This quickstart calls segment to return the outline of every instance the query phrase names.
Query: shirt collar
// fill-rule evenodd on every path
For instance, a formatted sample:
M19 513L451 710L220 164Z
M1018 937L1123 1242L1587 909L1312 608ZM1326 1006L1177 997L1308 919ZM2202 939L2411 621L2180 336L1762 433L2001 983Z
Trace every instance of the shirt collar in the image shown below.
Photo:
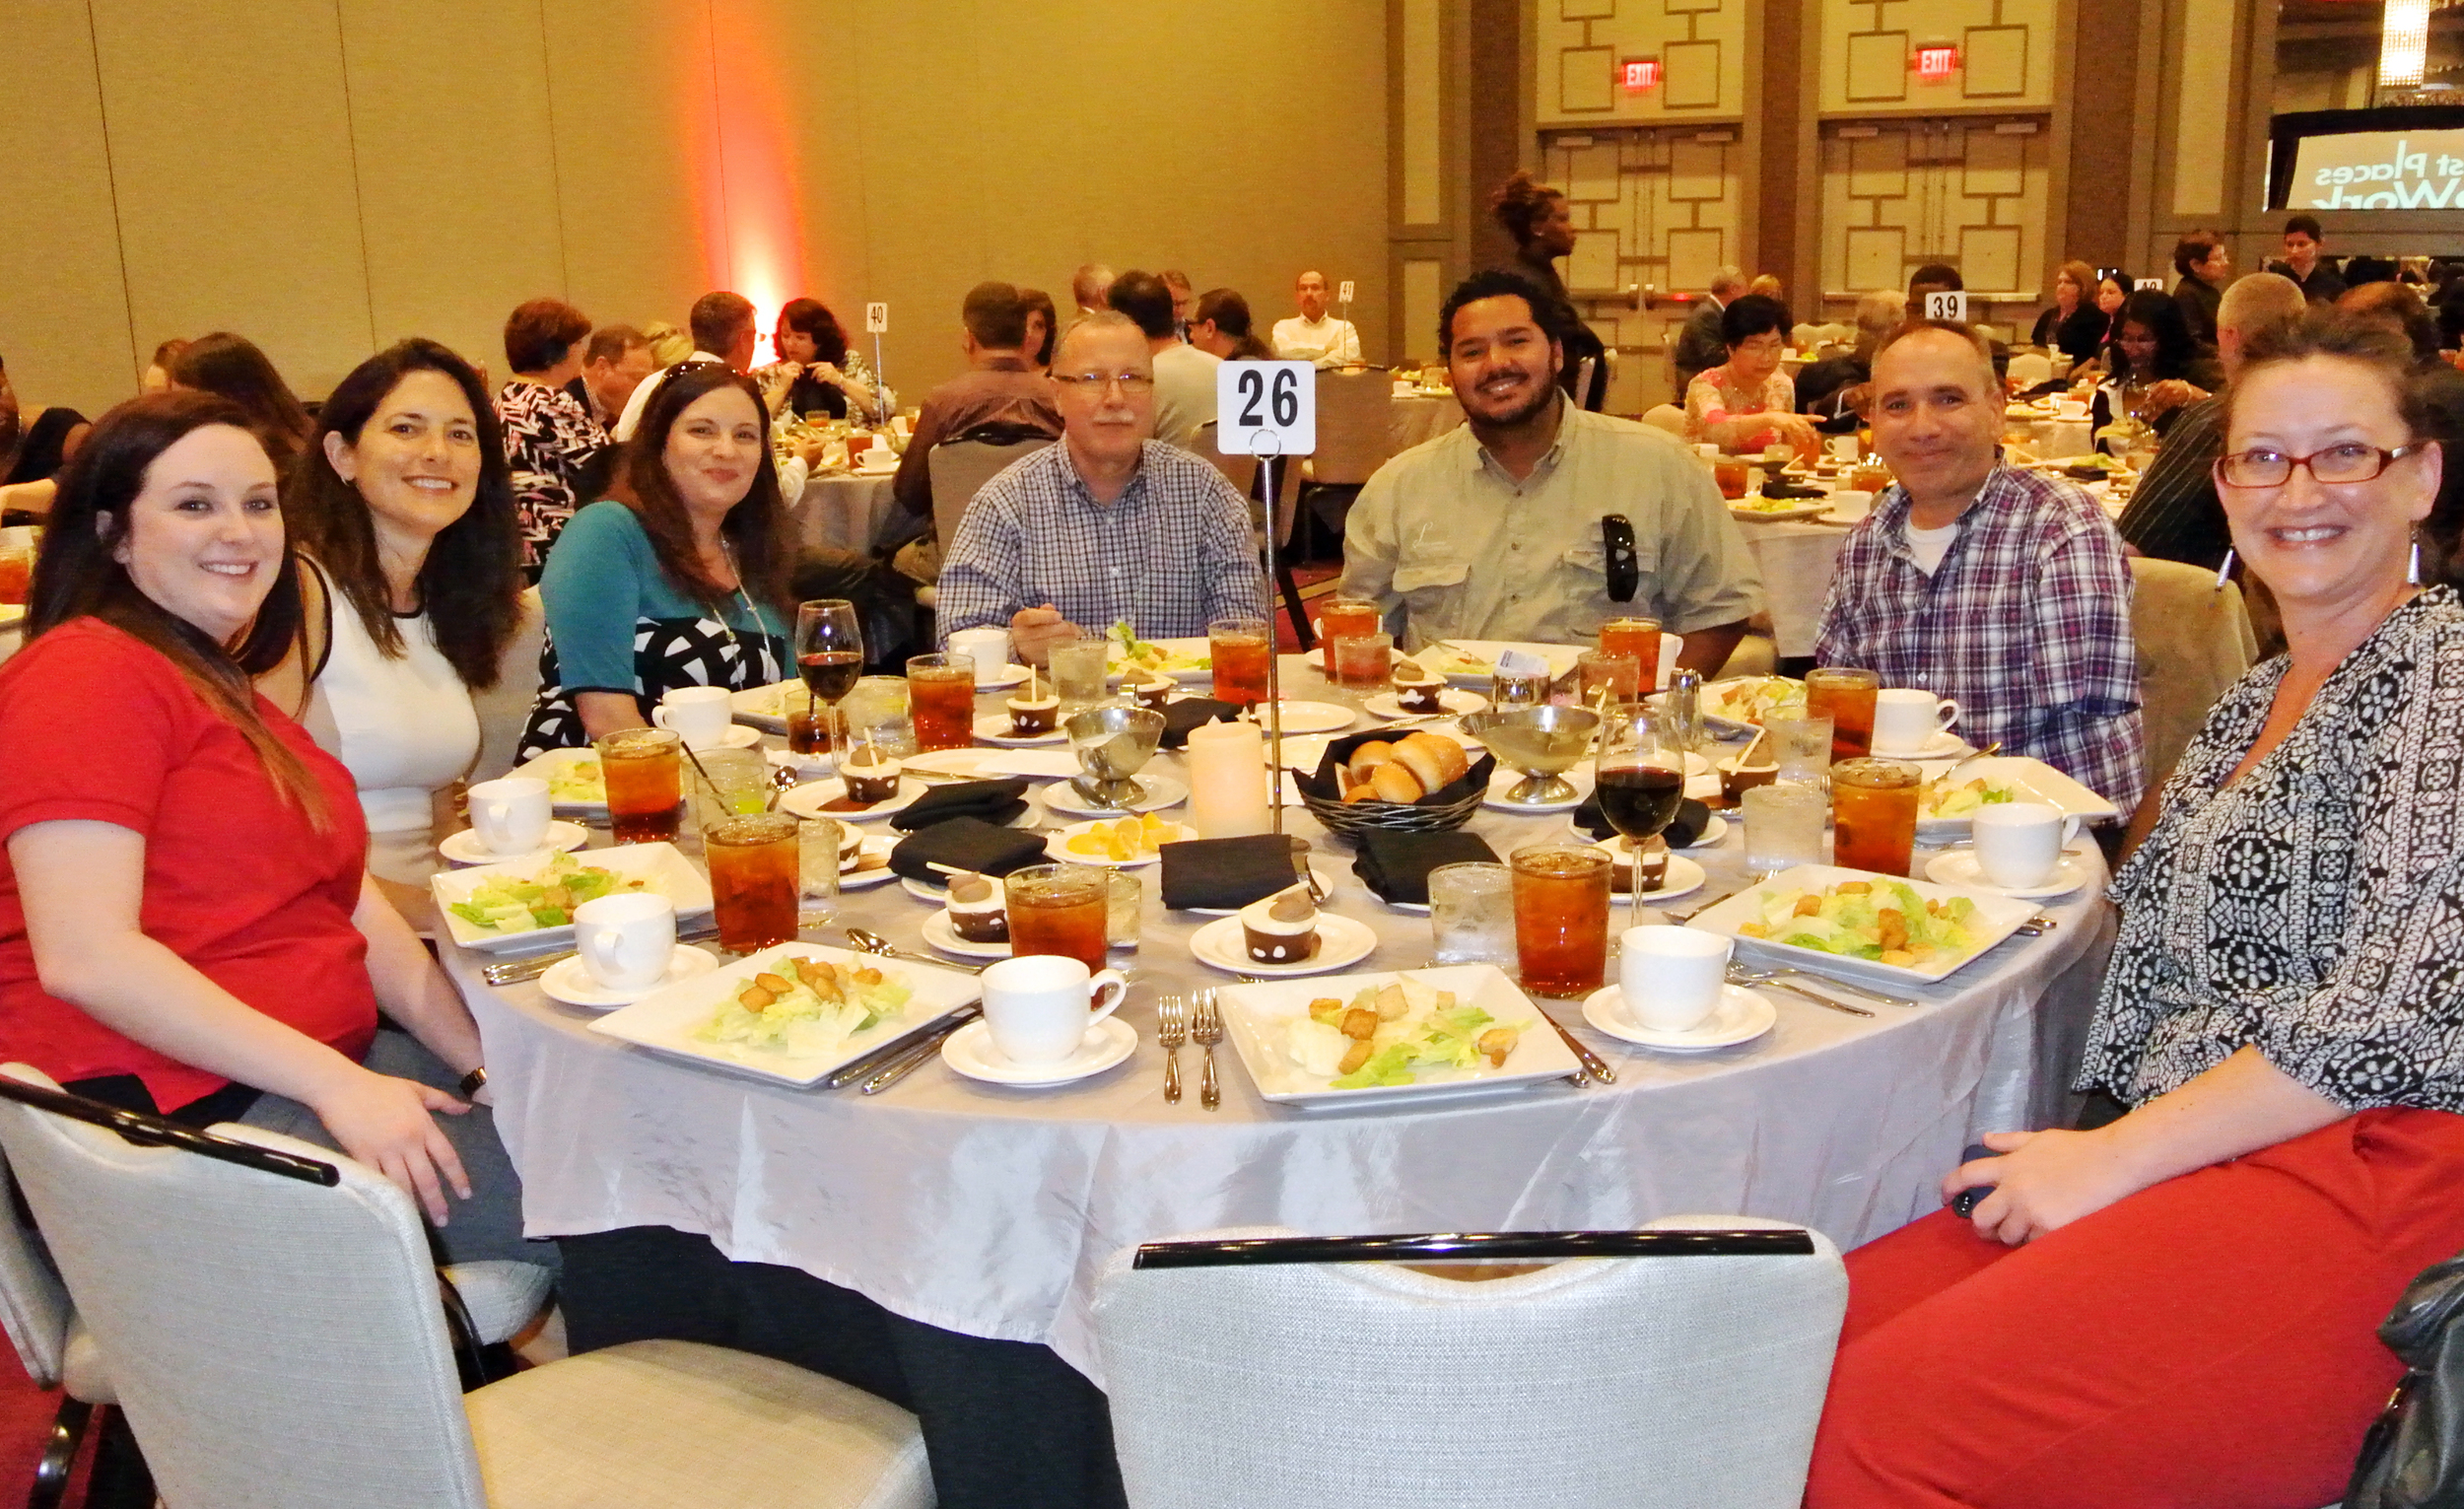
M2005 461L2000 446L1996 448L1996 463L1979 487L1976 497L1954 521L1964 535L1970 522L2009 506L2013 500L2023 495L2019 480L2024 475ZM1875 505L1876 523L1895 555L1907 556L1907 520L1914 504L1904 486L1894 482Z
M1097 501L1075 464L1075 460L1064 435L1061 443L1051 448L1058 453L1065 485L1080 501L1093 508L1106 509L1127 506L1136 501L1150 472L1146 462L1146 443L1142 443L1138 465L1121 495L1110 506Z
M1005 353L990 357L981 371L1010 373L1027 373L1032 371L1021 356Z
M1471 444L1466 468L1476 473L1490 473L1509 485L1520 489L1535 486L1546 479L1561 462L1570 436L1576 428L1584 411L1578 409L1559 395L1560 419L1552 444L1536 464L1531 474L1518 482L1492 456L1485 446L1478 441L1468 422L1458 428Z

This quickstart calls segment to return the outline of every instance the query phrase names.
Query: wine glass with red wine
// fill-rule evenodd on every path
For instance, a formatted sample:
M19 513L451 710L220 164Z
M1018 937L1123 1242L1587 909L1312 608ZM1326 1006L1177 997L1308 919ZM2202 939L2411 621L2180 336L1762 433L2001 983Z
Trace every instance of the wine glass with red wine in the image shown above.
M1596 787L1604 818L1627 842L1634 857L1635 883L1628 896L1639 906L1644 844L1662 833L1673 820L1684 793L1684 755L1676 736L1676 720L1640 701L1607 706L1596 758Z
M847 599L817 599L798 604L794 647L798 673L808 693L807 705L800 715L790 709L787 716L790 748L799 753L825 752L832 748L826 713L853 690L863 671L864 655L860 623L856 605Z

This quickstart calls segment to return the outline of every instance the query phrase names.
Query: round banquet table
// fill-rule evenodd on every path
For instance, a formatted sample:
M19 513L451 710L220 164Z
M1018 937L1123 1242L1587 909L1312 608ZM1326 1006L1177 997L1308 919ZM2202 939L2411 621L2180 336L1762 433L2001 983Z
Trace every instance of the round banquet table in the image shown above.
M442 946L483 1033L500 1132L523 1181L526 1232L537 1238L652 1224L706 1236L730 1259L789 1266L860 1292L901 1316L971 1336L1044 1343L1101 1386L1089 1307L1094 1276L1109 1255L1137 1243L1227 1225L1276 1224L1315 1234L1627 1227L1678 1212L1745 1213L1808 1224L1850 1248L1937 1206L1937 1183L1983 1131L2048 1126L2060 1119L2112 931L2100 882L2042 908L2055 929L1999 945L1908 1009L1875 1003L1871 1019L1842 1014L1771 987L1778 1025L1758 1041L1705 1054L1655 1054L1592 1031L1571 1001L1544 1004L1616 1069L1614 1085L1546 1084L1418 1106L1303 1111L1263 1102L1229 1042L1218 1050L1223 1108L1199 1108L1197 1047L1183 1050L1184 1101L1162 1101L1155 996L1233 982L1191 958L1185 940L1205 919L1163 910L1149 865L1140 943L1126 1019L1140 1039L1129 1062L1083 1082L1036 1091L983 1085L932 1062L880 1095L787 1087L621 1044L588 1031L594 1012L549 1001L534 985L487 988L477 973L488 956ZM1427 918L1387 909L1349 871L1348 851L1295 806L1286 827L1312 839L1336 883L1328 909L1370 925L1378 949L1342 973L1405 969L1429 962ZM840 942L855 924L916 951L928 906L893 883L843 895L838 920L809 939ZM1668 904L1677 915L1744 885L1742 831L1733 817L1723 843L1692 852L1711 876L1704 890ZM1564 816L1524 817L1483 810L1471 825L1500 853L1568 830ZM1286 655L1287 697L1352 701Z
M1460 404L1451 393L1436 394L1415 393L1392 398L1389 423L1389 454L1397 454L1444 435L1464 423L1464 414Z
M894 473L861 476L844 472L810 477L790 510L797 526L799 543L805 546L825 546L864 553L873 549L898 509L892 489Z

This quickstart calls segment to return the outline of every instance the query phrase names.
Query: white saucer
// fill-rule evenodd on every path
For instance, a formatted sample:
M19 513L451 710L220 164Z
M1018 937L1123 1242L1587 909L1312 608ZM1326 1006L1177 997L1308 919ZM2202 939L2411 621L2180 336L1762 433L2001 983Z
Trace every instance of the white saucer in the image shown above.
M503 863L515 863L543 859L556 853L569 853L580 849L588 841L588 830L582 824L553 819L548 827L540 847L525 855L504 856L482 848L475 831L464 829L448 836L437 845L443 857L455 864L464 866Z
M1014 725L1011 718L1005 711L977 718L972 725L975 736L986 743L1005 747L1060 744L1066 741L1066 734L1057 725L1046 733L1028 736L1015 735L1010 731Z
M1331 897L1335 894L1336 882L1334 872L1312 861L1311 869L1318 881L1321 889ZM1186 910L1195 916L1219 917L1236 917L1240 908L1190 908ZM1298 883L1298 877L1296 873L1293 880Z
M783 747L765 747L762 752L772 767L792 771L800 782L824 780L836 771L836 755L830 752L798 753Z
M1321 910L1318 920L1319 949L1314 957L1294 964L1276 965L1254 962L1247 956L1244 931L1237 915L1222 918L1198 929L1190 938L1191 952L1199 962L1230 973L1267 978L1306 976L1339 970L1371 954L1377 945L1376 933L1363 923Z
M943 1041L940 1054L946 1065L959 1074L982 1081L1016 1086L1047 1086L1076 1081L1104 1071L1129 1058L1138 1041L1134 1028L1113 1015L1091 1024L1077 1052L1053 1064L1019 1065L1006 1059L993 1044L989 1025L981 1019L970 1022Z
M539 979L540 989L552 999L579 1006L604 1010L631 1004L679 983L711 972L719 967L719 960L701 948L680 944L674 947L665 976L649 986L627 991L609 991L595 984L579 956L568 958L549 968Z
M1145 790L1144 797L1124 808L1101 808L1088 803L1069 780L1058 781L1044 789L1045 803L1052 810L1084 817L1116 817L1170 807L1188 799L1189 789L1186 783L1172 776L1149 771L1140 773L1135 779Z
M1589 1025L1625 1042L1667 1051L1699 1051L1736 1045L1759 1037L1776 1025L1777 1011L1772 1002L1757 992L1731 985L1722 986L1720 1002L1703 1022L1684 1032L1664 1032L1642 1027L1628 1015L1619 986L1611 984L1586 998L1582 1012Z
M1956 850L1941 854L1927 862L1926 876L1935 883L2017 899L2041 899L2067 895L2087 884L2091 874L2080 856L2066 851L2048 881L2035 887L2012 888L1997 886L1985 878L1972 850Z
M1471 691L1449 688L1440 693L1440 703L1446 715L1467 716L1484 711L1489 707L1488 699ZM1387 720L1430 716L1406 712L1402 706L1398 695L1391 692L1364 698L1363 709L1374 717Z
M979 676L977 687L979 692L1003 689L1025 683L1029 678L1030 672L1028 667L1013 662L1005 665L990 678Z
M853 476L864 478L887 478L896 475L899 463L894 457L888 464L876 466L864 463L852 464L849 470Z
M850 868L848 858L842 857L840 883L841 891L871 888L900 877L885 863L874 868L857 871ZM886 836L867 835L862 840L858 853L865 856L879 856L885 858L899 841Z
M971 958L1004 959L1011 956L1013 946L1008 942L980 942L962 938L954 931L945 909L931 914L924 921L921 930L924 941L931 947L946 953Z
M1050 836L1047 845L1047 853L1056 861L1115 868L1136 867L1160 862L1160 854L1144 854L1134 858L1121 860L1068 850L1067 845L1070 839L1089 833L1120 819L1090 819L1067 827ZM1197 830L1185 824L1169 823L1158 836L1158 844L1192 841L1198 837Z
M1647 904L1653 904L1690 894L1706 883L1707 873L1701 865L1678 853L1669 855L1667 870L1661 888L1643 892L1631 899ZM1595 843L1594 847L1612 856L1623 851L1623 839L1613 839ZM1612 903L1622 894L1611 890Z
M1889 749L1877 746L1872 751L1873 757L1908 761L1951 758L1968 751L1971 747L1955 732L1945 730L1936 733L1923 744L1913 749Z
M1358 716L1351 709L1340 704L1286 700L1279 703L1281 729L1285 735L1331 732L1348 728ZM1256 722L1263 728L1266 724L1265 718L1254 708L1242 715L1242 720Z
M779 808L801 817L830 817L859 823L885 818L911 805L923 795L927 787L924 782L902 778L898 791L890 798L858 811L824 811L824 804L846 795L844 779L833 777L821 781L804 784L786 792L779 800Z
M738 749L759 747L763 734L761 729L742 723L730 723L716 736L698 743L687 740L687 745L696 753L723 749Z

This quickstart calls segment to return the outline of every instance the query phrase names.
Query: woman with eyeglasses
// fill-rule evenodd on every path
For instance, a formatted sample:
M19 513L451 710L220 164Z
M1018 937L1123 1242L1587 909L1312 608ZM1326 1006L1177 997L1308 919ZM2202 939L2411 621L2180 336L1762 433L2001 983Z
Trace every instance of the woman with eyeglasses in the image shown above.
M1776 299L1749 293L1735 300L1721 313L1721 330L1730 360L1693 377L1683 399L1693 440L1718 444L1724 452L1758 455L1769 444L1814 445L1813 423L1797 415L1794 382L1779 367L1787 348L1788 311Z
M2218 490L2243 563L2274 591L2290 647L2226 693L2132 831L2147 834L2114 884L2122 921L2077 1084L2090 1102L2077 1129L1998 1132L1943 1182L1944 1200L1980 1188L1972 1213L1936 1212L1849 1256L1850 1304L1806 1499L1814 1509L2007 1504L2310 1505L2338 1498L2364 1432L2404 1369L2373 1334L2410 1278L2464 1247L2464 605L2451 587L2415 584L2413 538L2434 509L2444 462L2404 338L2352 315L2318 309L2299 324L2254 337L2227 397Z

